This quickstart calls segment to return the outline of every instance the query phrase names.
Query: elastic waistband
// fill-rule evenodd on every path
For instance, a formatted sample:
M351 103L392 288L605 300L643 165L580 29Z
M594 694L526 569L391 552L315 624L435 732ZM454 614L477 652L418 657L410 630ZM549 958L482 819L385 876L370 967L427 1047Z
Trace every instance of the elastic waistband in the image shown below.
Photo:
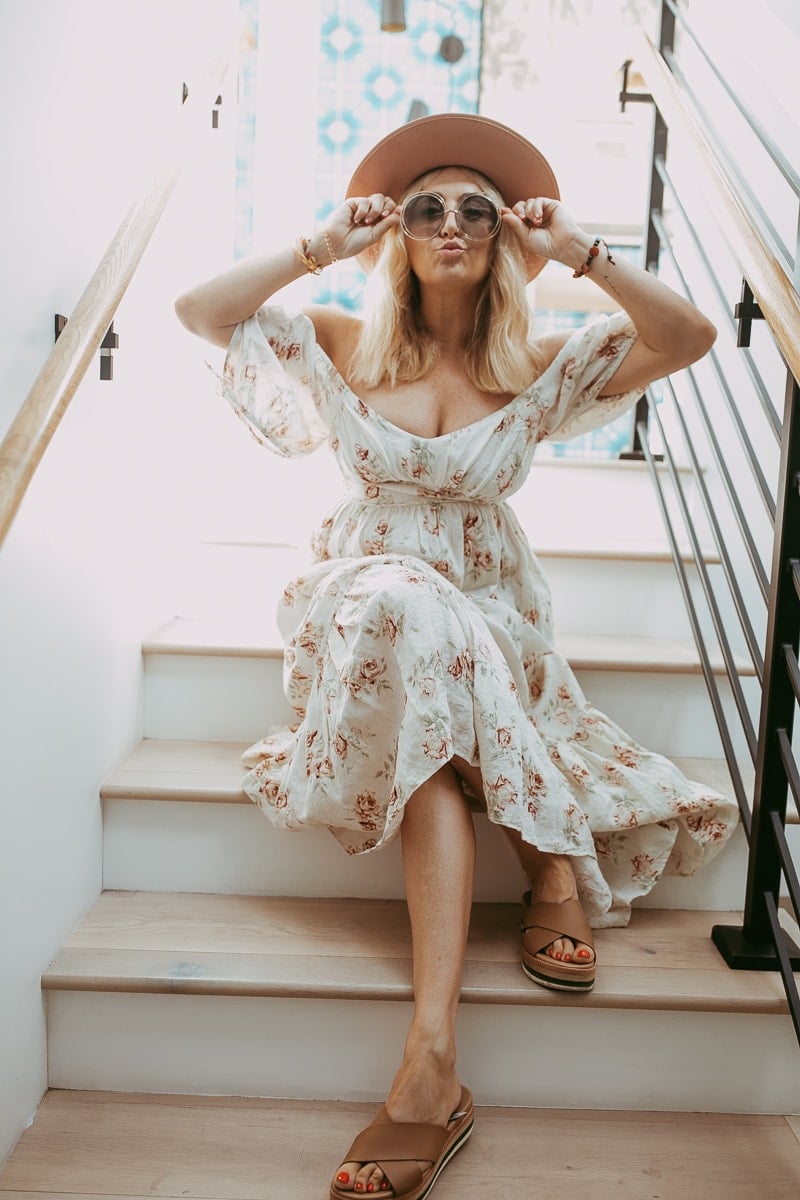
M472 497L462 494L447 495L439 492L432 492L428 495L411 486L398 483L371 484L360 480L349 480L346 489L346 499L396 506L409 506L414 505L432 507L453 503L467 505L494 507L501 505L503 501Z

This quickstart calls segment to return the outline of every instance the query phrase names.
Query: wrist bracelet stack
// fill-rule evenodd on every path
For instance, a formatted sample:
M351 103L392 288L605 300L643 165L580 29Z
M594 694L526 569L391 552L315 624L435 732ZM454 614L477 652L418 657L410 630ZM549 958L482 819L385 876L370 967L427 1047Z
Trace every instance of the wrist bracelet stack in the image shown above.
M608 245L604 239L598 236L594 240L593 244L589 249L587 258L583 264L573 272L573 278L580 278L589 274L595 259L599 253L599 248L601 244L605 247L607 261L614 265L615 261L612 257Z
M322 272L323 266L310 252L311 239L307 237L300 237L294 247L295 253L308 272L319 276ZM338 261L325 230L322 230L322 236L330 258L330 266Z
M298 258L305 267L308 272L318 276L322 273L323 267L309 251L310 243L310 239L306 237L300 237L294 247L294 251Z

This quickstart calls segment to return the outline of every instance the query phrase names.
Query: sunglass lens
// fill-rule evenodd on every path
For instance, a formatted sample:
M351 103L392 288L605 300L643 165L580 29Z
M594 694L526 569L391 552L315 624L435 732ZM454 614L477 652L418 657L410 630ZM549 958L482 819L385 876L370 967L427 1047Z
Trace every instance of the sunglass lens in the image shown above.
M475 194L464 198L459 206L459 217L461 226L466 236L474 240L484 240L493 236L497 229L499 221L499 214L497 208L489 198Z
M406 228L412 237L423 239L434 238L443 224L444 206L440 198L432 194L420 193L409 200L404 207L403 214L403 221Z

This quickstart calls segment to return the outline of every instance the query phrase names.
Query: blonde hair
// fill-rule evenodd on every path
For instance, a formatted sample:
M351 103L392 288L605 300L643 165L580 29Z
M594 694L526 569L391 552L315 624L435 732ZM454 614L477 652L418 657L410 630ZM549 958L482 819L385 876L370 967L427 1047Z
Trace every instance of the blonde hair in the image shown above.
M410 265L402 233L394 227L383 238L380 253L365 290L365 319L350 364L351 380L374 388L386 379L391 385L418 380L431 370L439 354L439 346L424 322L421 312L419 282ZM521 253L514 233L503 223L495 240L489 271L476 306L474 321L465 343L465 372L472 383L482 391L518 394L529 385L536 372L536 357L530 343L532 314L525 290L526 281ZM472 169L464 168L497 204L506 203L491 181ZM439 170L424 173L404 190L401 199L432 184Z

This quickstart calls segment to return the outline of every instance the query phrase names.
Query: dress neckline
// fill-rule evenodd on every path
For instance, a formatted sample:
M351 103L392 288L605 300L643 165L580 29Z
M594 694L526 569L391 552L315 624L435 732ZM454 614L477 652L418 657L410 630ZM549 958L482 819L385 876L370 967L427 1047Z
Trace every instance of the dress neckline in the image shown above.
M522 399L527 399L532 391L553 367L563 353L571 338L569 338L547 366L524 390L513 397L502 407L456 429L432 437L416 434L398 425L373 408L351 388L339 371L328 354L315 339L316 351L321 357L327 370L340 381L342 389L356 402L365 409L372 418L376 419L393 431L419 442L433 443L462 434L483 424L491 418L501 421L507 412ZM304 314L312 325L311 319Z

